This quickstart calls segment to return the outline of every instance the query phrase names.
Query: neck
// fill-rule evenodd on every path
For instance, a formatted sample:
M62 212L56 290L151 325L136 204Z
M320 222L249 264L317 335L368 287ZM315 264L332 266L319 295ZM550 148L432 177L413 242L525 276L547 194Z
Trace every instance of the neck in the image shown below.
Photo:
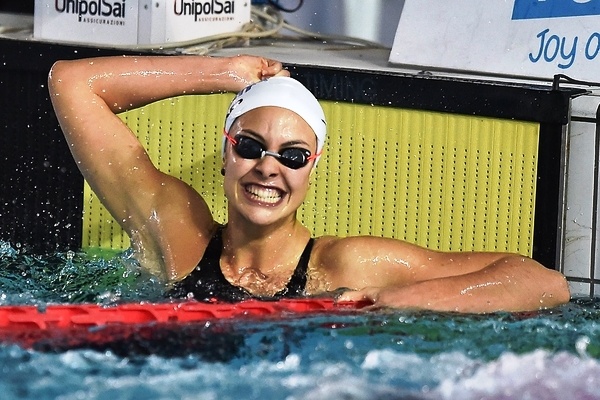
M301 223L294 218L288 222L275 225L263 226L240 224L228 223L224 231L224 241L225 247L237 248L252 247L259 247L263 246L272 247L273 244L279 242L292 242L298 237L302 239L309 236L308 229L304 227Z
M288 269L295 266L298 258L310 236L309 230L294 218L292 220L282 224L261 226L229 223L223 233L224 248L223 255L225 264L235 269L246 268L252 268L267 274L277 269Z

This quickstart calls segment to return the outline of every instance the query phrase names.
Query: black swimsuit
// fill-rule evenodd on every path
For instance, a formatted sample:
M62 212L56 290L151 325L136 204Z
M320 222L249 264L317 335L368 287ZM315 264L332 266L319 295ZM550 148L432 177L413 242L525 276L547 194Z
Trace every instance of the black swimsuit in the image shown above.
M216 299L220 301L234 302L259 297L254 296L245 289L230 283L223 274L220 267L220 259L223 247L222 232L224 226L219 226L210 241L201 260L193 271L181 281L175 283L168 295L173 298L189 298L191 294L197 300L203 301ZM307 281L307 273L310 254L315 240L311 238L308 242L290 279L285 288L275 294L272 298L293 298L303 296Z

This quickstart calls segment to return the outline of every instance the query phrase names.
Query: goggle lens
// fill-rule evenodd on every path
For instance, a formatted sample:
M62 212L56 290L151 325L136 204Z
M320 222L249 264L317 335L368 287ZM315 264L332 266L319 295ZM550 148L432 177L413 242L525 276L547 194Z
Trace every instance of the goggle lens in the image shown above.
M306 149L292 147L283 149L278 153L267 151L260 142L250 137L242 135L236 135L233 139L228 135L226 135L236 153L241 157L245 159L259 159L269 155L274 157L283 165L292 169L298 169L303 167L308 164L308 162L317 157L310 154L310 151Z

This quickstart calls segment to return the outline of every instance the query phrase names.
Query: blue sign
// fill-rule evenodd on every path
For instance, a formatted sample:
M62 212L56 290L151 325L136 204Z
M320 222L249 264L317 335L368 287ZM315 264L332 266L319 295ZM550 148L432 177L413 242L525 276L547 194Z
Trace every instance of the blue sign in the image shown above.
M600 0L515 0L512 17L513 20L534 19L541 19L567 17L596 15L600 15Z

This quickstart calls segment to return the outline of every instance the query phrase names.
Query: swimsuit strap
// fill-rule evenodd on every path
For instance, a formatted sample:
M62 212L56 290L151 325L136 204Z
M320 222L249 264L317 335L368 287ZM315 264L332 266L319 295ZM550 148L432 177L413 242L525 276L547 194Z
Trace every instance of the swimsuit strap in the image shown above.
M241 287L233 285L226 279L221 270L220 265L220 260L223 247L222 232L225 226L219 225L210 240L201 259L198 264L191 273L182 280L174 284L173 288L169 291L168 296L175 298L186 298L191 292L195 299L201 301L206 301L215 299L228 302L235 302L247 299L252 297L250 293Z
M310 238L306 245L304 250L300 257L299 261L288 283L285 288L275 294L274 297L278 298L281 297L300 297L305 295L304 291L306 287L308 274L308 266L314 242L314 238Z

